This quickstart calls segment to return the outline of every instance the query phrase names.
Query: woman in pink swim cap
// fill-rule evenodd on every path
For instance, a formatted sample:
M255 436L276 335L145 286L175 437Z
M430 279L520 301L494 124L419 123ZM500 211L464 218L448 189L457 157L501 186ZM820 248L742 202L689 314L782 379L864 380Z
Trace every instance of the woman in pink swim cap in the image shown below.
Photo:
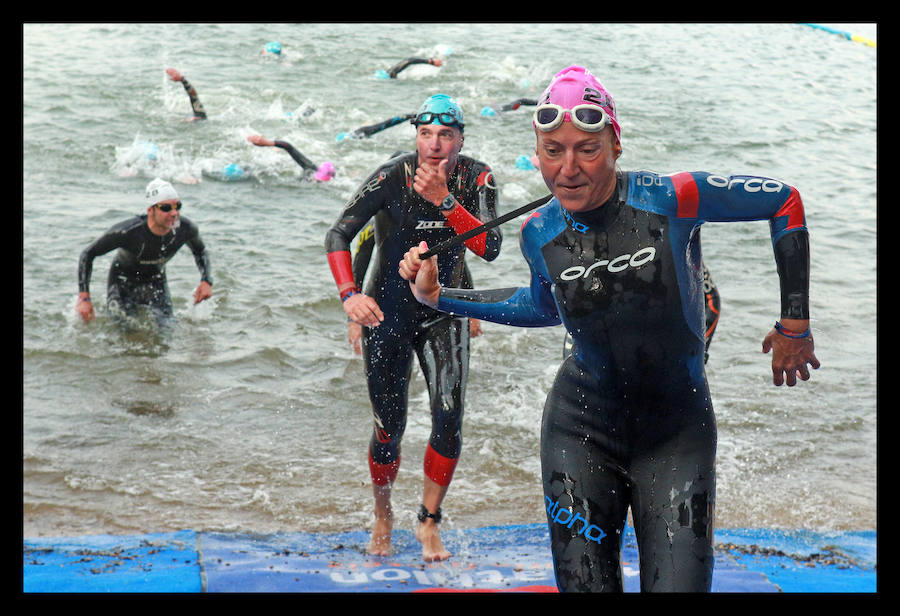
M536 135L536 151L545 183L567 211L584 212L600 207L613 193L616 183L616 160L621 155L620 132L613 98L597 79L584 67L570 66L557 73L539 98L533 117L533 124Z
M559 71L540 98L533 120L541 172L553 198L543 202L519 227L519 244L531 275L528 284L476 290L448 287L439 282L437 255L422 261L422 247L412 246L397 267L418 301L440 312L519 327L563 326L573 339L544 402L540 438L541 477L556 584L560 592L624 591L621 545L629 511L637 544L642 592L709 592L716 560L713 541L716 493L716 416L704 366L707 332L704 321L704 287L700 230L705 222L730 223L768 220L780 290L770 299L773 311L780 301L780 318L762 340L762 352L771 353L772 384L793 386L810 379L810 370L819 368L810 327L810 249L802 198L795 187L774 178L693 171L667 174L617 168L621 136L612 97L586 69L574 66Z
M561 121L572 121L578 125L586 125L583 129L592 132L589 125L603 122L604 118L595 111L582 106L598 106L606 114L605 121L612 125L617 141L621 142L621 129L616 117L615 104L613 98L600 82L584 67L573 65L559 71L553 78L538 100L538 108L535 113L534 121L536 129L551 123L554 127ZM564 120L558 120L551 106L555 106L567 110L576 110L574 118L570 112L563 115ZM605 124L601 124L597 130L601 130ZM541 130L552 130L552 128L545 128ZM578 119L584 117L583 122Z

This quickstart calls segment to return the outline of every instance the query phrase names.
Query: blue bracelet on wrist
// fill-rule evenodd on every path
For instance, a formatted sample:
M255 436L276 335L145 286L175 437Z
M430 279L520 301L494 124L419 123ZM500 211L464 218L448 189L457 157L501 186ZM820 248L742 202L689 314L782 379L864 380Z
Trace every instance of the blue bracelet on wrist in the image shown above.
M776 321L774 326L777 331L784 336L793 339L800 339L808 337L811 335L811 331L809 328L804 332L794 332L783 327L779 321Z

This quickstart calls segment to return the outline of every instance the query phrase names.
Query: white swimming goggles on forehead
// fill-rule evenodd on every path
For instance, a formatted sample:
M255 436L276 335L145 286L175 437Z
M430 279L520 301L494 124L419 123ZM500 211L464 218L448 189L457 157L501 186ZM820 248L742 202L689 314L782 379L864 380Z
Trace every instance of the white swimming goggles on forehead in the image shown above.
M536 127L543 132L548 132L554 130L562 124L567 113L576 127L587 132L599 132L610 123L610 117L604 109L596 105L588 104L577 105L569 109L556 104L546 103L537 107L534 113L533 120Z

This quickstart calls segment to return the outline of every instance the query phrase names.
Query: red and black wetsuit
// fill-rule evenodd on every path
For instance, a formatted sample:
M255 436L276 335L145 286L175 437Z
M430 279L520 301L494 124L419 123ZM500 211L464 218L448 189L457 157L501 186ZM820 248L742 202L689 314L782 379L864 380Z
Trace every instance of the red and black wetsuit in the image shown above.
M469 349L469 333L467 319L448 319L442 314L415 301L408 282L399 276L398 265L407 249L423 240L432 246L495 217L497 191L490 168L481 162L461 154L455 167L448 174L448 188L460 205L446 214L420 196L411 186L418 161L416 152L396 156L376 170L363 184L326 235L325 246L331 268L343 300L358 290L351 267L350 243L374 215L376 251L365 292L379 304L385 319L378 327L363 329L363 354L375 425L369 451L373 482L381 485L393 481L399 464L401 439L406 425L408 385L414 352L426 379L431 402L432 430L425 459L426 474L440 485L448 485L461 450L461 432ZM464 255L467 249L488 261L498 256L502 237L496 228L469 240L465 245L439 256L442 283L461 287L465 272Z

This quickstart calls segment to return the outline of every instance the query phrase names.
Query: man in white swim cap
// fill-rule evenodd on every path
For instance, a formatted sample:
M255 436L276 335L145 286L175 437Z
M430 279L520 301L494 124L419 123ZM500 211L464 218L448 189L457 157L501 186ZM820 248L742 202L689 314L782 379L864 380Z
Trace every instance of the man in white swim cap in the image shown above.
M78 296L76 310L85 322L95 318L89 287L94 258L117 249L108 277L107 290L107 305L113 313L130 313L138 306L149 306L158 317L171 317L172 305L165 274L165 265L184 244L189 245L201 275L201 281L193 295L196 304L212 296L212 283L209 257L196 225L181 215L182 202L173 185L157 177L147 185L145 192L146 214L135 216L113 226L86 248L80 256L78 268Z

